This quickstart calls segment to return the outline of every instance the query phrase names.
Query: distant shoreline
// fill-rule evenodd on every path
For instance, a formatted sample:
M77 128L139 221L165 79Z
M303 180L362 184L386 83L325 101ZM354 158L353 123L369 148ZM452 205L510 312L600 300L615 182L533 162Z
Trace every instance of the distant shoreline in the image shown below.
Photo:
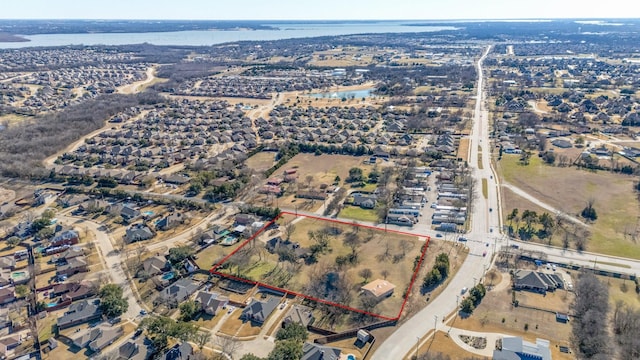
M0 33L0 42L27 42L32 41L28 39L23 37L7 33Z

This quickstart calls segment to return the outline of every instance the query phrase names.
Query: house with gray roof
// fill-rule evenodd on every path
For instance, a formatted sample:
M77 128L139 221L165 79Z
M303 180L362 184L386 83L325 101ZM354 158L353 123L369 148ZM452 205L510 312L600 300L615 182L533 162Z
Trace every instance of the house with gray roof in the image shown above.
M155 235L151 229L144 224L134 224L126 229L125 238L129 243L151 239Z
M546 360L550 360L552 359L548 340L541 339L537 338L535 344L525 341L520 337L504 337L502 340L502 348L498 350L494 350L493 355L493 360L523 360L527 359Z
M193 352L193 348L190 344L186 342L181 342L183 343L177 344L170 349L162 356L158 359L165 360L185 360L192 359Z
M79 348L83 348L87 347L92 351L96 352L101 350L115 341L124 333L121 326L115 326L107 324L101 324L100 326L86 329L78 333L74 334L73 341L73 345Z
M178 304L184 301L190 296L198 289L200 285L194 282L187 278L184 278L177 281L166 288L162 290L162 291L159 295L164 301L175 304Z
M311 308L301 305L294 305L287 314L284 319L282 323L283 327L287 324L292 323L296 323L300 324L305 327L313 323L314 319Z
M229 298L220 294L215 292L199 291L196 296L195 301L200 304L201 310L210 315L215 316L218 310L226 306L229 300Z
M102 316L102 311L100 308L100 303L99 299L87 299L70 305L67 312L62 316L58 318L57 324L59 329L63 329L83 323L98 319Z
M139 337L136 339L132 339L121 345L118 349L114 351L113 356L114 360L145 360L151 356L149 349L145 344L145 337Z
M144 260L142 264L143 270L148 276L154 276L162 273L171 268L170 264L167 259L163 256L154 256Z
M280 300L274 297L270 297L267 301L260 301L252 298L250 304L245 308L244 308L240 317L245 320L263 324L266 320L276 308Z
M550 274L526 270L518 270L514 274L513 283L514 288L520 290L529 290L544 293L547 291L553 291L556 289L562 289L564 285L563 279L558 274Z
M339 360L341 355L341 349L308 342L303 343L303 355L301 360Z

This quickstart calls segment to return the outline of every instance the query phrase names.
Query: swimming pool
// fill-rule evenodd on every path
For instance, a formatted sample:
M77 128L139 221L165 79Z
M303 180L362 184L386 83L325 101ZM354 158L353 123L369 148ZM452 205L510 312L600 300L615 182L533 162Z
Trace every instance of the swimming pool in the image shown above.
M221 243L222 245L229 246L234 244L237 242L237 238L232 236L228 236L222 240Z
M155 214L154 213L153 211L147 211L143 212L143 215L147 216L151 216Z
M47 305L45 306L49 307L53 307L57 305L57 302L52 302L54 303L47 303Z
M352 354L348 354L347 356L347 360L356 360L356 357Z
M170 280L174 278L175 274L172 272L168 272L164 274L163 273L162 278L164 280Z

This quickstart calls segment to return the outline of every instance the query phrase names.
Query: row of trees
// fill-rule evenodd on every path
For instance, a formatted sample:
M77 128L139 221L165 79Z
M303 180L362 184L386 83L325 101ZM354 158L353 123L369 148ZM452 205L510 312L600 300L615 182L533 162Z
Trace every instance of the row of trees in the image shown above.
M434 287L438 285L446 279L449 274L449 268L450 264L448 255L445 253L440 253L436 258L435 264L430 272L424 277L422 286L423 288L423 293Z
M460 309L463 313L470 314L472 313L474 309L478 306L486 294L486 289L483 283L479 283L471 289L468 296L463 299L460 305Z
M530 240L534 235L541 239L550 239L554 232L556 226L556 222L552 215L546 212L539 214L535 211L527 209L520 213L518 208L514 208L507 216L507 220L509 221L509 233L513 235L517 234L522 240ZM538 229L534 228L534 225L539 225L543 228ZM524 226L521 228L521 222L524 222Z
M609 293L608 287L597 279L595 275L591 273L582 273L576 284L575 290L574 319L572 323L572 331L575 341L577 350L581 357L587 359L611 359L610 337L608 329Z

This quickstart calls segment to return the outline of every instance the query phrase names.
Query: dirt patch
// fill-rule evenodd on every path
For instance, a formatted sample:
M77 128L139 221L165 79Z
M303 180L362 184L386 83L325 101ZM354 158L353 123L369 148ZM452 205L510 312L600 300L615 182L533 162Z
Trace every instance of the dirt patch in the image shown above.
M15 191L1 187L0 188L0 204L8 203L9 202L15 199L16 194Z

